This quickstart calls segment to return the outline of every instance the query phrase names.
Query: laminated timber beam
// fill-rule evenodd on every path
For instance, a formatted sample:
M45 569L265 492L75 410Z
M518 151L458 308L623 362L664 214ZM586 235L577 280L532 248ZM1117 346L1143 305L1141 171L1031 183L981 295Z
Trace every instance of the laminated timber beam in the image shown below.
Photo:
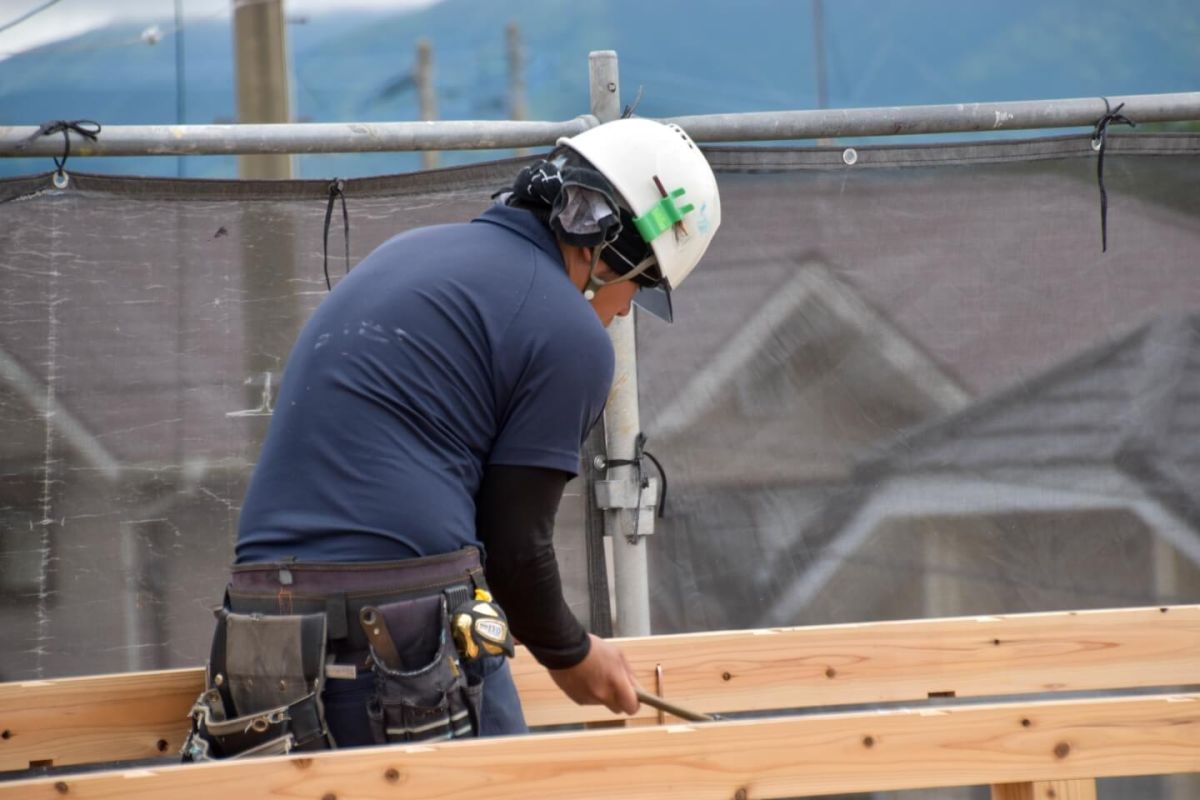
M1097 800L1095 779L1083 779L1081 780L1067 780L1045 781L993 785L990 800Z
M662 668L662 695L681 706L708 713L913 701L934 697L970 697L1195 685L1200 674L1200 605L1033 614L658 636L620 640L643 686L656 690L656 668ZM164 671L0 684L0 770L25 769L35 762L61 765L150 758L177 752L186 733L188 708L202 689L202 669ZM547 674L523 651L513 663L515 679L530 725L580 724L614 719L602 706L574 706L554 685ZM641 716L651 720L656 712L644 707Z
M1070 781L1083 788L1093 778L1200 771L1200 695L1186 695L1006 703L948 708L837 714L467 740L428 745L369 748L205 764L122 770L0 783L0 800L59 800L64 796L86 800L207 800L211 797L349 799L388 797L509 800L548 797L576 800L623 798L744 800L984 784L998 786ZM1000 800L1023 796L998 787Z

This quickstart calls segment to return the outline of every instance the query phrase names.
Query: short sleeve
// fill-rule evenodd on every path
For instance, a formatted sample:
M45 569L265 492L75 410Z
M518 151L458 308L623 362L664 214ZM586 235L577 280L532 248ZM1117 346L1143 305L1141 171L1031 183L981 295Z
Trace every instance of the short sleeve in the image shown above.
M532 328L531 334L506 343L508 371L513 376L507 402L489 459L489 464L550 468L573 474L579 473L581 444L588 431L602 413L612 381L614 356L611 345L597 319L593 317L567 325L552 325L545 319ZM579 306L568 309L579 314ZM591 309L585 306L583 310L590 315Z

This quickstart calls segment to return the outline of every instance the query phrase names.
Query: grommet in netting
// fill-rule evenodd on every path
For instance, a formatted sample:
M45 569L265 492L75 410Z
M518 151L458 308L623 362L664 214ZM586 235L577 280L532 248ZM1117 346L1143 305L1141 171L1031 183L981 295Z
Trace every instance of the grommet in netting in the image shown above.
M856 149L851 147L844 150L842 154L842 159L845 165L851 166L857 163L858 155Z
M69 184L70 179L65 170L65 165L70 155L70 132L74 131L85 140L96 141L101 129L101 124L90 120L76 120L72 121L59 120L42 124L29 140L62 132L64 139L64 147L62 156L53 158L55 169L52 179L53 185L59 189L65 189Z

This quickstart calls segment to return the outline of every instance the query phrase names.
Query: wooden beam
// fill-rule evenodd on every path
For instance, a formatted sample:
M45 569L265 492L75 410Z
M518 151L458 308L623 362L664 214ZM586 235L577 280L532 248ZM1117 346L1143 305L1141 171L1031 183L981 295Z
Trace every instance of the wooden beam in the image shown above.
M1200 606L1184 606L927 620L662 636L622 640L621 644L643 687L656 686L655 667L661 665L667 700L706 713L920 700L932 696L980 697L1049 692L1194 685L1200 672ZM607 718L602 707L575 707L563 698L545 673L529 658L514 661L514 675L531 724L548 725Z
M655 666L663 668L665 697L679 705L707 713L921 700L934 693L967 697L1196 684L1200 659L1200 606L1175 606L1164 611L1157 608L1075 612L846 625L637 638L619 641L644 687L656 686ZM0 734L8 729L10 738L0 738L0 770L25 768L33 760L65 764L154 757L163 739L173 753L184 733L188 709L202 688L202 670L194 669L0 685ZM602 706L577 707L560 693L545 671L523 650L513 662L514 675L530 725L578 724L613 719ZM646 707L641 715L652 719L657 713Z
M1058 780L994 785L991 792L992 800L1097 800L1095 779L1082 779L1080 780Z
M150 758L178 752L188 729L188 712L203 687L203 669L182 669L164 671L0 684L0 771L26 769L35 761L61 765Z
M1122 775L1158 774L1200 770L1200 695L1186 695L982 705L940 709L838 714L468 740L430 745L369 748L209 764L126 770L0 783L0 800L104 799L209 800L213 797L242 798L476 798L524 800L529 797L610 800L614 797L725 800L735 797L775 798L981 784L1065 781Z

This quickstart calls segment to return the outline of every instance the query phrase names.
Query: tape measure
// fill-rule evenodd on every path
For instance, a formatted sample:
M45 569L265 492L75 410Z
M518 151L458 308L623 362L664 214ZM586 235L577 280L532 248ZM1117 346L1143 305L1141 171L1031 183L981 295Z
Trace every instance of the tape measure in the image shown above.
M451 624L453 639L460 654L466 661L474 661L486 655L506 655L510 658L514 656L514 643L505 614L486 590L476 588L473 599L457 607L452 613Z

